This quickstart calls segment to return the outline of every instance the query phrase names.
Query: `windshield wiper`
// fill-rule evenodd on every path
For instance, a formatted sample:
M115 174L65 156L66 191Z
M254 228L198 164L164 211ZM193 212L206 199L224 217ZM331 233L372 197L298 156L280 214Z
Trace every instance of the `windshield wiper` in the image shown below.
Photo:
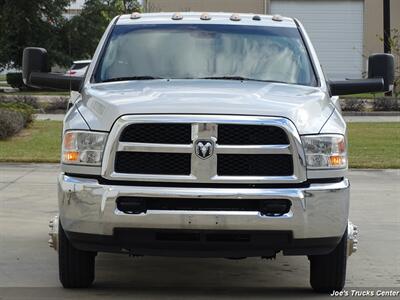
M248 78L240 76L209 76L211 77L207 77L197 78L198 79L206 79L225 80L231 80L250 81L255 81L266 82L279 83L283 83L287 84L287 82L282 81L266 80L250 78Z
M149 80L164 79L160 77L148 76L131 76L129 77L118 77L107 79L100 82L109 82L122 81L139 80Z

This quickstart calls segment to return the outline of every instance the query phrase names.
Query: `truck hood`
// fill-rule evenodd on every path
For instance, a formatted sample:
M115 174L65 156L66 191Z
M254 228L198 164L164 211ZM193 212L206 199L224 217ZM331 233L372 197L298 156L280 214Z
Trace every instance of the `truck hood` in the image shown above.
M116 120L122 115L137 114L202 114L235 115L270 116L287 118L294 123L300 134L313 134L318 133L333 111L334 106L325 93L318 88L313 87L276 83L269 83L250 81L212 80L153 80L149 81L137 81L94 84L85 88L82 93L82 100L77 103L78 109L92 130L109 131Z

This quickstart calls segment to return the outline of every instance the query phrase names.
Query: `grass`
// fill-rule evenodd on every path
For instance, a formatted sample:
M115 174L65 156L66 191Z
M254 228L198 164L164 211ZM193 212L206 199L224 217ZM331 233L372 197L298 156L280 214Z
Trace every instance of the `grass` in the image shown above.
M400 168L400 122L396 123L349 123L349 160L351 168ZM0 141L0 162L59 162L60 158L60 144L61 138L62 122L56 121L35 121L30 128L25 129L17 136L4 141Z
M16 136L4 141L0 141L0 162L60 162L60 148L61 138L62 122L56 121L36 121L28 128L23 130Z
M349 159L350 167L355 168L400 168L400 122L394 123L349 123Z
M24 91L8 93L0 93L0 95L15 95L34 96L69 96L71 92L67 91L47 91L39 90L37 91Z
M360 94L354 94L341 96L341 98L349 98L366 99L372 99L377 98L384 97L384 93L364 93Z
M7 87L9 86L6 81L6 75L0 75L0 88L3 87Z

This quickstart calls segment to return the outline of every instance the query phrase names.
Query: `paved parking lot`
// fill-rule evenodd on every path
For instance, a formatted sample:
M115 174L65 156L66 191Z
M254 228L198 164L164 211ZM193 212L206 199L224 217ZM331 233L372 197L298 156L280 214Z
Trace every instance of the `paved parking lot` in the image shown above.
M48 219L57 212L56 193L56 175L58 171L57 165L14 165L0 164L0 299L74 299L78 297L101 299L105 298L116 299L207 299L263 299L269 296L273 298L294 298L298 296L320 298L311 292L308 282L308 260L304 257L286 257L279 255L276 260L263 260L256 258L241 260L211 259L182 259L150 257L138 258L107 254L100 254L97 259L96 282L92 289L75 291L61 289L58 280L56 252L47 246L47 229ZM350 171L352 187L351 220L361 228L359 251L349 259L347 288L359 287L390 287L400 291L400 170L372 171Z

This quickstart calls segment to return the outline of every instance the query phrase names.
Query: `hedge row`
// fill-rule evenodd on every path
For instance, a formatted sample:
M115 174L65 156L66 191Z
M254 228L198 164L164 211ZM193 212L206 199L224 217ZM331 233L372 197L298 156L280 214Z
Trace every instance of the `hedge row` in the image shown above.
M16 134L30 123L33 121L34 110L32 106L24 103L0 103L0 139L5 139L10 137Z
M400 111L400 98L394 98L380 97L373 99L367 99L349 98L341 99L340 103L343 111L354 111L358 112L373 111Z

